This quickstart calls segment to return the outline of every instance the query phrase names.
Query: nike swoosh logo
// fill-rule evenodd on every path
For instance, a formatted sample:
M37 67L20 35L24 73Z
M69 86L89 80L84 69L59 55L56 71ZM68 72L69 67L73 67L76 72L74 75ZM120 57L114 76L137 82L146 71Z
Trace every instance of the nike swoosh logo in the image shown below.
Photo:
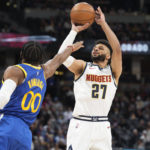
M88 68L91 69L96 69L94 68Z

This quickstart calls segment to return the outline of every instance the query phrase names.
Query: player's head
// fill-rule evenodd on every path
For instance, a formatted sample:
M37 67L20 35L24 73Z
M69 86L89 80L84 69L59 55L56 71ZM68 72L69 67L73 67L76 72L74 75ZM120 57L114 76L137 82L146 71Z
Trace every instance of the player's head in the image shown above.
M34 65L38 65L42 63L44 58L44 54L45 56L44 50L41 44L37 42L31 41L26 43L25 43L22 48L21 53L20 55L23 62L29 63Z
M95 46L94 46L92 51L91 53L92 61L98 63L98 62L102 62L107 61L108 63L106 64L110 64L111 61L112 49L108 41L104 40L99 40L95 42Z

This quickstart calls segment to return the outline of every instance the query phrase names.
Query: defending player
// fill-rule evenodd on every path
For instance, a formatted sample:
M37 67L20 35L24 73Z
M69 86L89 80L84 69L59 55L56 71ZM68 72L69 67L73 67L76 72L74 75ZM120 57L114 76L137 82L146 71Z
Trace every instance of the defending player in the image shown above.
M41 65L43 56L43 49L40 43L34 42L27 42L23 47L21 52L22 64L20 64L8 67L4 73L3 80L3 84L0 90L0 150L30 150L31 148L32 136L29 127L35 120L40 110L46 89L46 80L54 74L56 70L69 55L73 52L83 47L83 42L78 42L64 49L64 52L58 54L52 59ZM86 25L82 27L83 29L89 27Z
M106 23L104 15L99 6L96 12L96 16L95 20L98 25L100 25L106 36L108 40L108 42L104 40L99 40L95 45L91 53L92 59L93 62L86 62L82 60L78 60L70 56L67 59L63 64L72 72L73 72L75 77L74 86L74 93L76 102L75 107L73 113L73 119L71 119L67 135L67 150L112 150L111 137L111 131L110 124L107 117L114 97L116 92L117 87L122 70L122 53L120 48L120 44L116 36L107 23ZM59 52L63 51L63 47L65 47L73 42L77 33L79 32L79 28L72 24L72 29L71 31L63 43L61 47Z

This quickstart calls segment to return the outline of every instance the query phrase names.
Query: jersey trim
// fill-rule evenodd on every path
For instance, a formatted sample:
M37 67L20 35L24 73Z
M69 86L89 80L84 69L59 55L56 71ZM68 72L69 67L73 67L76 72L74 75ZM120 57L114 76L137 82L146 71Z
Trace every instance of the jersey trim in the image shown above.
M99 119L95 117L96 118L91 118L90 120L86 119L79 118L77 117L73 117L73 119L81 120L82 121L86 121L95 122L99 122L110 121L108 119L100 120Z
M43 72L45 81L47 81L45 74L44 68L42 64L41 65L42 70L43 68Z
M104 69L108 67L108 65L107 65L103 68L101 68L98 64L93 64L93 62L91 62L92 67L93 66L97 66L101 72L102 69Z
M40 65L39 67L37 66L36 66L26 63L22 63L36 69L40 70L41 69Z
M75 82L81 78L81 77L84 73L87 66L87 61L84 69L80 76L75 80L74 79Z
M27 73L24 69L24 68L19 65L14 65L19 68L24 72L25 76L25 79L27 77Z
M114 83L114 84L116 87L117 88L118 87L115 80L114 74L113 74L111 66L110 67L110 68L112 76Z

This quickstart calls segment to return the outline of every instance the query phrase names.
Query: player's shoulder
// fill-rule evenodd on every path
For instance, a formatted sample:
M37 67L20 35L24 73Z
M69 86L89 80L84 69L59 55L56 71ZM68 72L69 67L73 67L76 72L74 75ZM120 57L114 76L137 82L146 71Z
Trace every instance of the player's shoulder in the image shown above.
M95 66L97 65L93 64L93 62L86 62L86 66L91 67Z
M17 73L21 72L21 69L15 65L11 65L13 66L8 66L5 71L5 72L14 73L16 74Z
M13 66L8 66L5 71L4 73L4 77L9 76L13 76L20 77L24 76L24 74L20 68L15 65L11 65Z
M94 64L91 62L86 62L87 65L92 66Z

